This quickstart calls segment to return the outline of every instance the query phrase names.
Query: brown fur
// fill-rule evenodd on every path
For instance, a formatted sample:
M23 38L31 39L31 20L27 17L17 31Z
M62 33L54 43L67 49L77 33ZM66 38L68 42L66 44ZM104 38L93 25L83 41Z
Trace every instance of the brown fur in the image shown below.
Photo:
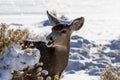
M48 38L49 42L53 42L49 44L51 44L54 46L48 47L46 44L46 43L39 41L35 42L31 41L24 41L24 45L30 45L32 42L33 46L31 46L31 48L35 47L40 50L41 58L40 57L40 62L44 62L42 63L44 64L42 68L44 69L42 70L47 70L49 74L47 75L50 76L51 76L52 80L59 80L61 75L61 74L66 67L68 63L69 54L70 46L70 37L72 32L80 29L82 26L84 22L84 18L83 17L75 19L70 25L66 24L59 23L61 22L52 14L50 14L47 10L48 17L53 27L52 30L52 32L48 35L47 40ZM46 80L46 76L44 76L44 80Z
M45 43L40 41L36 42L26 41L24 41L25 45L30 45L28 44L32 43L35 45L31 47L31 48L35 47L40 50L41 58L40 57L40 62L43 62L44 65L42 66L43 70L47 70L49 72L49 76L51 76L52 80L54 80L55 75L59 75L59 79L61 75L61 74L67 65L68 61L69 53L69 45L68 43L67 47L63 48L65 47L55 46L57 47L47 47ZM68 42L70 41L69 39ZM45 75L44 78L46 77Z

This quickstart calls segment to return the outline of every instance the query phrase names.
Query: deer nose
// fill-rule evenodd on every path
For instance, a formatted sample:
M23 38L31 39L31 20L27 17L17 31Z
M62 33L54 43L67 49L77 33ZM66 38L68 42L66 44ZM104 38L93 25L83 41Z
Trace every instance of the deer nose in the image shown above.
M53 39L51 35L50 33L46 38L48 41L50 40L54 40Z
M51 38L50 36L50 40L53 40L52 36Z

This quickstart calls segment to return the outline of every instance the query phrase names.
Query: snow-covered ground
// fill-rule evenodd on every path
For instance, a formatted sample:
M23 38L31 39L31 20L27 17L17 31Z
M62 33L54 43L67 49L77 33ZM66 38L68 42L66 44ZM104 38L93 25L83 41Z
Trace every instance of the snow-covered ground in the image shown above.
M23 69L28 67L29 66L33 67L33 66L39 62L40 54L39 50L35 49L28 49L32 51L32 55L31 53L28 53L23 50L21 50L21 47L15 44L13 44L13 46L10 50L6 48L5 52L4 53L3 58L1 55L0 62L0 80L10 80L12 77L12 73L15 71L23 70Z
M68 65L64 73L64 76L62 80L74 80L72 79L79 80L98 80L102 69L103 71L106 66L106 65L110 65L119 66L120 64L120 57L118 56L120 53L119 51L120 47L120 17L120 1L118 0L0 0L0 22L2 23L6 23L10 24L11 27L28 27L30 29L31 33L40 34L40 36L50 32L50 26L47 19L46 10L52 10L56 11L59 17L63 15L67 17L68 19L67 21L69 22L74 19L81 16L85 17L85 23L82 29L76 32L74 32L71 38L71 44L70 57ZM66 22L65 20L62 21ZM1 77L0 80L2 80Z

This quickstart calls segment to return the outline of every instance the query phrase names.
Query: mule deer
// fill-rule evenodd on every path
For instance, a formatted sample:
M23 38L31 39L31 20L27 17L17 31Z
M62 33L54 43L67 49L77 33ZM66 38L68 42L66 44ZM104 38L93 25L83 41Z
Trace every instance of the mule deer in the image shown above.
M36 48L40 50L41 58L40 57L40 62L43 62L44 66L43 64L43 69L48 71L49 75L50 77L51 75L51 80L55 80L56 77L58 78L57 80L59 80L59 79L61 75L61 74L66 67L68 63L69 54L70 48L70 37L73 31L77 31L78 30L82 27L84 22L84 18L82 17L76 19L70 24L64 24L60 22L55 15L47 11L47 14L50 22L53 27L52 26L52 31L47 37L48 42L47 46L46 43L40 41L36 42L28 41L23 42L26 44L24 45L29 45L27 44L33 43ZM44 76L44 80L45 80L46 76Z

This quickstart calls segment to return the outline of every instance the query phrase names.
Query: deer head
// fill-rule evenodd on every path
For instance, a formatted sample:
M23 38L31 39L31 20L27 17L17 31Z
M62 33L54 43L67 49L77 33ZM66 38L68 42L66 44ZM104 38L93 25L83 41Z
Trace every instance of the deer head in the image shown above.
M47 36L47 40L49 40L48 45L53 45L58 46L56 45L63 46L69 44L68 42L70 41L70 37L72 32L75 31L79 30L83 25L84 23L84 17L76 18L78 19L73 20L71 24L65 24L61 23L59 19L53 14L47 11L47 14L50 22L53 27L52 28L52 32Z

